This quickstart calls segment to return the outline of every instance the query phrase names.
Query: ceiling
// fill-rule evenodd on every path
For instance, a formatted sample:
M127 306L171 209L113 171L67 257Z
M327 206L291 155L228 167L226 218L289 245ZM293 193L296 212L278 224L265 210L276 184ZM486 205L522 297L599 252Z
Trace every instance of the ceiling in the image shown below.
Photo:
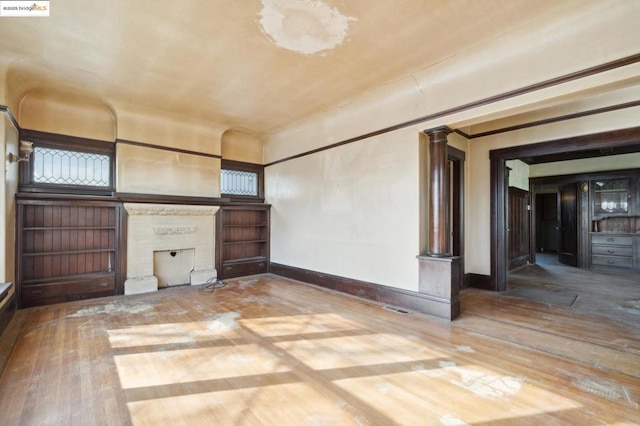
M56 0L50 2L50 16L39 18L0 18L0 61L9 65L9 73L21 82L18 97L37 90L67 91L101 100L109 105L138 105L209 120L261 133L269 133L350 100L359 94L424 69L519 28L570 14L575 2L551 0L409 0L384 1L356 0L274 0L132 1L128 0L88 1Z

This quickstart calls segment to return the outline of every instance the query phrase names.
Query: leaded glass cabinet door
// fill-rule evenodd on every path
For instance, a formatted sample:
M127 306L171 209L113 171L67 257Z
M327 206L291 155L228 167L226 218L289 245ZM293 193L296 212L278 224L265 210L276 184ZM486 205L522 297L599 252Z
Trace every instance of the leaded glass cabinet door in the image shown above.
M626 178L621 178L617 179L605 179L592 181L593 197L593 215L594 219L616 216L626 216L631 214L632 200L632 188L630 184L630 179Z

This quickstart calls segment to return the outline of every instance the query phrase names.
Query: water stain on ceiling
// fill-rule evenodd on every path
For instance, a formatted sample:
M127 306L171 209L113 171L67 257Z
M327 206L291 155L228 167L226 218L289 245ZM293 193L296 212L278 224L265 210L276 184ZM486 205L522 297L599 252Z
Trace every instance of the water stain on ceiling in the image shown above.
M277 46L299 53L307 55L326 52L333 49L341 44L347 36L350 22L356 19L342 14L336 9L321 1L313 0L262 0L263 8L260 14L260 23L263 30Z

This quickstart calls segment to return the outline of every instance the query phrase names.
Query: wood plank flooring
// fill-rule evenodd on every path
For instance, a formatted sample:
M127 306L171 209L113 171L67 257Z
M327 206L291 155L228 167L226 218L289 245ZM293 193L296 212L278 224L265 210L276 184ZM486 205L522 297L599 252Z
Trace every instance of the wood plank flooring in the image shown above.
M0 380L0 425L158 425L162 424L261 425L626 425L637 424L640 417L640 331L637 313L630 309L622 320L577 309L551 306L478 290L463 290L461 318L451 323L415 313L405 316L385 310L377 304L268 274L226 281L228 286L209 293L196 287L169 288L153 294L107 298L18 311L18 320L25 323Z

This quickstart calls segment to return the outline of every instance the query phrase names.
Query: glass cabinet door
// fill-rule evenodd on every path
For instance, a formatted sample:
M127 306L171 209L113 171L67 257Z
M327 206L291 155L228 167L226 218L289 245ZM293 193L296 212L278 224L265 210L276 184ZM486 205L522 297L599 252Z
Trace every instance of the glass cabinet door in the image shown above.
M593 195L593 215L603 217L629 214L630 200L631 193L629 183L629 179L605 179L592 181Z

